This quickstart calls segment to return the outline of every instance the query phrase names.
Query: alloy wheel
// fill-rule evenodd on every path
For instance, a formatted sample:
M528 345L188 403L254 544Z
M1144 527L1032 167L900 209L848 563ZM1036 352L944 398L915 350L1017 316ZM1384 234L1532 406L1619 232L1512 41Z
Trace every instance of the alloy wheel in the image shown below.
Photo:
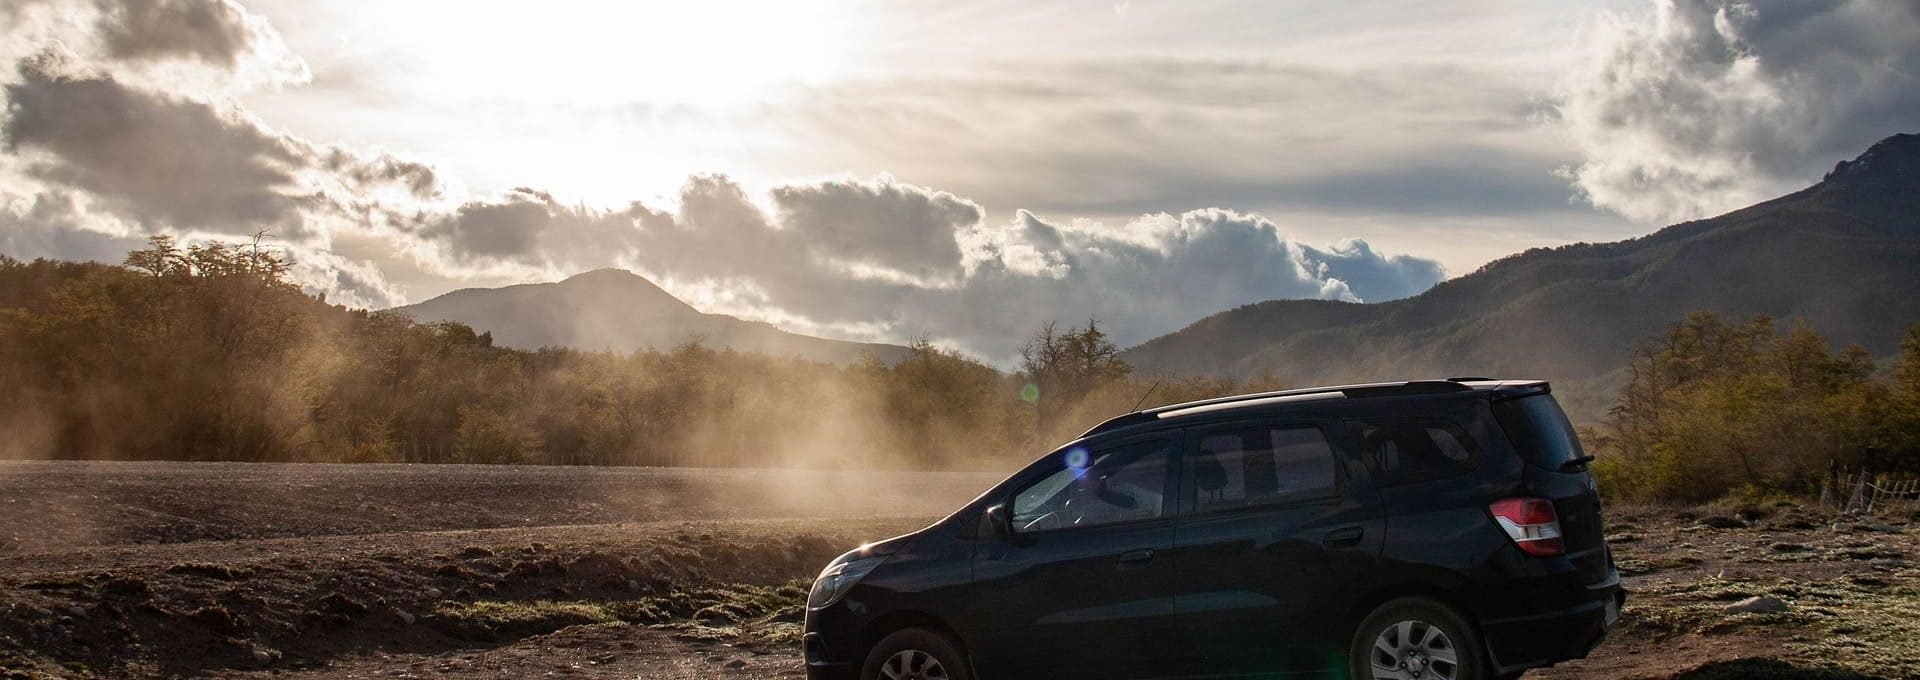
M1457 680L1460 671L1458 650L1447 634L1437 626L1418 620L1406 620L1386 627L1377 635L1369 654L1373 680Z
M881 675L889 680L948 680L949 676L945 668L937 658L926 652L914 649L907 649L894 653L880 668Z

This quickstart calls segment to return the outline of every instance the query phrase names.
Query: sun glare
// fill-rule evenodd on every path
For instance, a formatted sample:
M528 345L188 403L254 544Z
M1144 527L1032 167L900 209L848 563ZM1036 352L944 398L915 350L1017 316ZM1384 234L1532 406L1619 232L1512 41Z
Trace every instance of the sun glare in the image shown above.
M450 6L424 7L435 3L396 3L393 8L426 14L410 24L437 26L432 33L409 32L423 42L416 54L421 88L450 94L542 99L550 103L581 105L632 103L690 106L710 110L727 109L778 98L789 87L832 80L848 68L849 46L855 39L857 15L838 2L755 2L747 0L651 1L613 3L584 0L557 0L533 5L516 2L463 2Z

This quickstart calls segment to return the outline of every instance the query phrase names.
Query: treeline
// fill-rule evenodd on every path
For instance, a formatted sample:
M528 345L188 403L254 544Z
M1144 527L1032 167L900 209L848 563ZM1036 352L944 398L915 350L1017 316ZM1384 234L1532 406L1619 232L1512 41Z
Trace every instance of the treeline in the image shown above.
M840 466L981 467L1026 460L1111 415L1134 408L1266 387L1273 381L1156 380L1135 376L1096 322L1058 332L1050 325L1027 340L1023 370L1010 374L920 341L906 359L890 365L873 358L847 366L743 353L690 341L672 350L617 354L552 348L530 351L494 346L490 335L457 323L418 323L399 314L348 309L304 293L288 279L289 261L270 249L214 243L181 246L163 236L128 256L125 266L39 261L25 263L0 257L0 416L0 457L35 458L718 466Z
M1631 378L1606 422L1585 436L1597 450L1595 468L1608 495L1643 500L1704 501L1734 492L1812 494L1834 467L1909 474L1920 473L1920 324L1909 330L1889 371L1881 371L1866 350L1852 345L1836 353L1815 330L1798 321L1784 328L1765 316L1738 324L1707 313L1696 313L1635 349L1629 369Z

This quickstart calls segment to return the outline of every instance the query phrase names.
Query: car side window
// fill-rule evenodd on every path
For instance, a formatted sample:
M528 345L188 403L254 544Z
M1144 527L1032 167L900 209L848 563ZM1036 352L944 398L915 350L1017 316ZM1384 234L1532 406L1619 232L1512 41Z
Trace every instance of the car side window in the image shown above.
M1337 487L1337 459L1325 433L1319 427L1294 425L1258 425L1214 431L1201 436L1191 458L1188 487L1197 513L1323 495Z
M1354 420L1350 425L1355 435L1363 444L1368 464L1385 484L1414 482L1448 477L1471 472L1479 460L1480 447L1471 435L1452 421L1433 419Z
M1099 450L1073 449L1055 456L1059 468L1015 492L1012 504L1011 523L1016 533L1101 525L1164 516L1166 508L1165 494L1170 452L1169 441L1155 440Z

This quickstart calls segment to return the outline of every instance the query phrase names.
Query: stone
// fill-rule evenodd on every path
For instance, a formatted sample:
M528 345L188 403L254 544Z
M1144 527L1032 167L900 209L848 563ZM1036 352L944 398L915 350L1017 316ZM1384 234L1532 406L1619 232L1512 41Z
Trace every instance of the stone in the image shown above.
M1727 606L1723 611L1728 614L1749 613L1778 613L1787 611L1788 603L1776 598L1763 596L1753 596Z

